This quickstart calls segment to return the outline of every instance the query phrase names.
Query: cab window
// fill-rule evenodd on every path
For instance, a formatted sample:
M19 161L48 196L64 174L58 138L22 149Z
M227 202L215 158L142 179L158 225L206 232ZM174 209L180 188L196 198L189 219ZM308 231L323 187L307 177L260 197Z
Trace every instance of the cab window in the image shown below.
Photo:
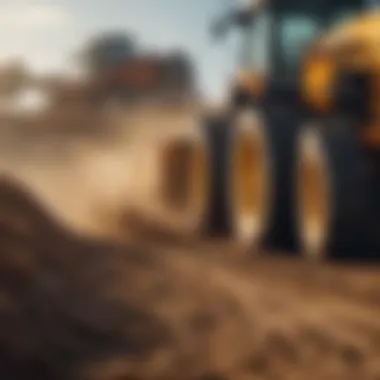
M316 18L306 14L298 14L291 15L291 14L282 18L279 22L279 31L278 29L280 43L279 44L279 53L282 57L282 65L285 66L284 69L292 69L297 67L307 46L315 39L321 28Z

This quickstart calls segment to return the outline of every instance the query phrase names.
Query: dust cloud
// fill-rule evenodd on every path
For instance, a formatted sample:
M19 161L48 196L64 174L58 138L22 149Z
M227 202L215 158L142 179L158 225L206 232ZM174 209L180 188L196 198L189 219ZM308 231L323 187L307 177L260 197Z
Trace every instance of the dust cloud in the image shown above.
M130 212L147 215L170 222L159 198L160 194L161 154L167 142L179 135L196 129L196 121L193 105L173 108L153 104L121 110L108 107L94 114L79 112L53 114L31 120L4 120L0 130L0 171L27 184L39 199L65 224L84 233L102 235L116 233L118 216Z

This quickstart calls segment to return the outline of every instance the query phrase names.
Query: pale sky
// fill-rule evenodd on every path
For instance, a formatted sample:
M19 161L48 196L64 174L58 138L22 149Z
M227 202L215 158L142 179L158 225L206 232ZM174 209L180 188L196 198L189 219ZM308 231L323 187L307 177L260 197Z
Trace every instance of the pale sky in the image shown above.
M230 75L233 71L235 63L235 46L233 37L219 44L213 44L208 33L210 21L221 12L231 0L0 0L0 59L12 56L26 56L35 70L65 70L72 62L68 61L72 52L81 46L88 36L101 31L116 28L134 32L142 46L167 49L176 48L185 48L195 60L199 74L199 83L206 96L219 97L227 90Z

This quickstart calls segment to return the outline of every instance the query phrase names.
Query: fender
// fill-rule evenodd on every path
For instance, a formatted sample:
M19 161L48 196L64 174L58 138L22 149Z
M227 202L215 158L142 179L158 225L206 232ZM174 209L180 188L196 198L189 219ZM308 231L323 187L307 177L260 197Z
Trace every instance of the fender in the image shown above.
M368 105L370 117L361 130L363 139L370 143L376 140L380 141L380 109L378 105L380 100L380 10L371 10L362 13L340 25L335 26L319 37L306 53L302 67L301 82L301 91L304 102L313 110L322 114L327 114L333 112L335 87L340 73L344 71L367 76L370 84L368 94L363 94L364 100Z

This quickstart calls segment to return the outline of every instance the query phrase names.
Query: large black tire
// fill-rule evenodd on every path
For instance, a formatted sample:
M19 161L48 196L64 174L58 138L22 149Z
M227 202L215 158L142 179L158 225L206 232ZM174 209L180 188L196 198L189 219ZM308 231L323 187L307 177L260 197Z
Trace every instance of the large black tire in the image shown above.
M208 152L208 158L209 170L207 203L202 228L203 235L209 237L227 237L231 232L231 220L229 212L229 204L227 186L227 169L229 150L229 144L231 132L230 124L228 118L221 116L210 116L204 118L201 128L205 139Z
M299 125L299 115L291 109L280 106L273 106L267 109L244 109L234 117L236 126L232 122L233 138L240 134L238 119L242 113L252 113L257 121L252 123L252 128L256 136L252 140L252 148L257 158L261 163L261 168L257 167L257 162L252 161L252 172L246 174L254 177L250 184L251 188L249 191L253 200L251 213L256 222L250 223L256 226L249 237L249 230L245 240L250 240L253 247L268 251L295 251L295 233L294 212L292 190L292 178L294 170L294 156L296 136ZM231 196L229 205L232 210L236 210L238 198ZM234 150L230 148L230 160L235 159L231 154ZM261 191L257 191L257 186L262 187ZM261 180L256 177L266 177Z
M298 146L297 171L296 182L297 190L295 194L297 206L298 225L298 234L302 253L308 258L317 261L327 258L333 259L368 258L375 253L374 229L376 225L375 180L371 167L372 163L367 151L360 145L353 128L342 119L332 119L317 125L306 127L300 135ZM309 179L313 182L310 187Z
M295 154L296 140L300 125L300 114L297 109L277 105L262 112L265 125L265 132L268 143L268 148L271 164L269 173L271 186L271 212L269 216L266 232L263 237L262 245L265 248L289 252L293 252L297 249L293 189L293 179L295 167Z

